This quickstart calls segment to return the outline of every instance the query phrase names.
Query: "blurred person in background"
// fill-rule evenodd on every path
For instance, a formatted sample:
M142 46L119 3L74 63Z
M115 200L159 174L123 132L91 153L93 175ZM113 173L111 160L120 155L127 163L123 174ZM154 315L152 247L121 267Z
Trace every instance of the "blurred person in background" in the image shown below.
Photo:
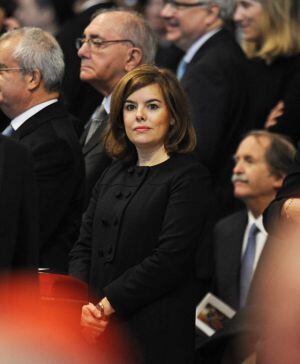
M166 31L165 22L160 14L164 4L164 0L147 0L145 4L143 13L146 19L151 27L154 31L157 37L158 41L158 45L156 54L155 59L155 63L158 67L162 67L167 68L175 72L177 68L179 62L183 55L183 51L172 43L166 39Z
M9 30L20 27L20 23L16 20L18 19L13 18L14 11L16 7L16 5L15 1L11 0L0 0L0 32L1 34Z
M250 75L249 80L250 100L248 120L253 128L267 128L271 131L287 135L297 144L300 137L300 87L300 5L298 0L237 0L234 18L240 28L243 41L243 47L250 61Z
M96 341L109 334L111 328L116 327L126 333L135 347L140 353L141 359L133 363L193 363L194 349L195 269L194 265L196 248L201 246L201 238L205 229L212 197L208 170L197 162L191 154L196 144L195 133L189 117L185 96L175 76L169 71L159 69L153 66L143 65L126 74L115 87L112 97L110 120L105 146L115 160L98 181L83 221L80 237L71 253L70 274L88 283L94 296L93 303L83 306L81 322L86 336Z
M174 43L186 53L178 65L177 74L183 87L187 94L191 108L193 121L197 136L197 144L196 153L199 160L207 166L212 176L218 205L218 217L221 217L233 211L236 207L236 201L233 196L232 185L230 179L233 165L232 158L242 134L249 129L245 121L245 110L247 103L247 96L246 89L247 79L246 58L235 39L230 27L234 4L233 0L205 0L201 1L189 0L171 0L166 2L161 14L165 20L167 40Z
M14 17L19 21L22 26L31 26L38 27L53 34L58 30L57 21L55 11L52 4L51 0L15 0L16 4L16 8L14 12Z

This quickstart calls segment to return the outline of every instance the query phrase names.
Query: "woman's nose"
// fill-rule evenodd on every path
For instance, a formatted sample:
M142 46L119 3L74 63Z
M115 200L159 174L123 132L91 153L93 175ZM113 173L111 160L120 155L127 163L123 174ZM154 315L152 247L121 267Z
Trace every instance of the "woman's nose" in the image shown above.
M144 121L146 119L144 111L142 108L138 108L137 111L136 115L136 119L139 121Z

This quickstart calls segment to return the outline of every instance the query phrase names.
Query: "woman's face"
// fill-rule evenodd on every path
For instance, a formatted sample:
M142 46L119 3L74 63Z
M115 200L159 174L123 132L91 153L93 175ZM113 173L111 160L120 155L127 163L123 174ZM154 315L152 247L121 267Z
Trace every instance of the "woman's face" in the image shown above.
M164 145L165 138L169 128L171 117L160 87L158 84L151 84L136 91L129 96L125 102L123 110L123 116L124 124L127 136L132 143L136 146L138 152L141 150L155 151L161 149Z
M261 19L263 11L263 7L258 1L252 0L236 0L236 9L234 15L234 21L238 24L242 31L243 39L247 41L254 42L259 42L262 36L261 23Z

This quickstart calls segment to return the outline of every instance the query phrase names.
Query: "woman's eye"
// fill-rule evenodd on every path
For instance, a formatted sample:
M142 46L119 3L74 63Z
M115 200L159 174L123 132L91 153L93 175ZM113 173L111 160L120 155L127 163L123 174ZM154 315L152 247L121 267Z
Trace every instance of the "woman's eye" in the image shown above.
M148 107L150 110L155 110L159 108L160 107L156 104L149 104Z
M125 104L125 108L124 106L125 110L130 111L134 110L135 106L132 104Z

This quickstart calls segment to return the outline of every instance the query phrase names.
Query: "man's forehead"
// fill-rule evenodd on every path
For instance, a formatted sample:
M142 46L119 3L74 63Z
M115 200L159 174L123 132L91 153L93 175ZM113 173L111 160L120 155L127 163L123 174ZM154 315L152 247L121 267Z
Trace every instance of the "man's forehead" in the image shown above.
M0 59L5 58L5 59L12 58L12 55L16 47L17 41L13 39L7 39L9 40L4 40L0 41Z
M6 39L0 40L0 46L2 50L8 50L15 49L15 48L22 38L15 36Z
M120 27L120 24L124 18L121 16L119 16L120 14L110 12L108 13L104 13L99 15L91 21L91 22L85 29L84 33L87 34L91 34L95 33L100 35L105 32L109 32L114 34L117 33L118 27Z
M237 150L236 155L251 156L255 158L260 158L258 157L264 156L265 153L268 149L270 145L271 141L266 137L262 136L250 135L243 139L239 146Z

